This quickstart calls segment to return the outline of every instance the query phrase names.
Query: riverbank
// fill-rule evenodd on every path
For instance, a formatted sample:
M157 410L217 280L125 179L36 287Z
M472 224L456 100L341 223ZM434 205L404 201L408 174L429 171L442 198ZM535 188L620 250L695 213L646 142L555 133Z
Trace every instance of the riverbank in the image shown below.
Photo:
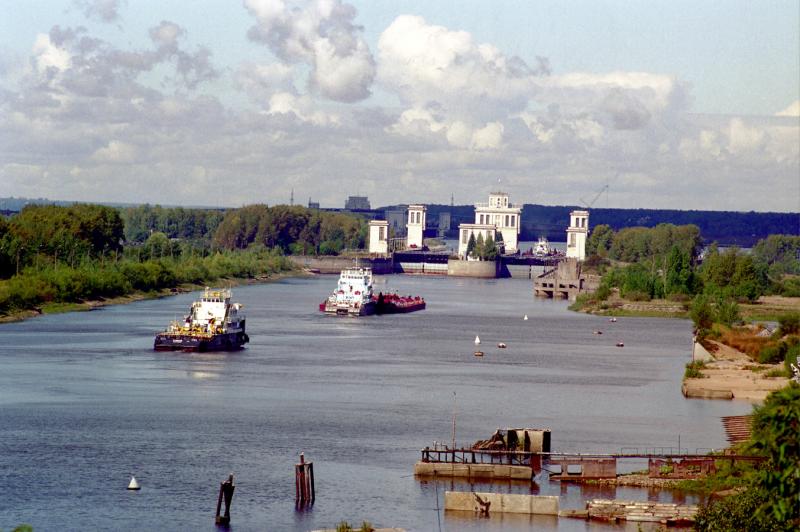
M655 299L648 301L635 301L622 298L617 293L613 293L605 300L598 300L592 299L591 294L586 294L586 297L580 297L570 306L570 310L596 315L614 317L641 317L688 318L688 303L659 299Z
M757 364L744 353L724 344L711 340L706 340L712 347L697 368L702 376L695 378L684 378L682 385L682 392L686 398L719 399L738 399L756 403L762 402L771 392L784 387L789 383L789 379L776 374L784 371L784 364Z
M33 309L26 309L0 316L0 324L16 322L44 315L81 311L89 311L108 306L126 304L138 301L156 299L203 289L207 284L183 283L175 287L146 291L138 291L121 296L88 300L79 302L59 303L55 302L42 305ZM221 278L209 284L220 286L235 286L268 283L291 277L304 277L312 274L304 270L299 269L270 274L262 275L252 278Z

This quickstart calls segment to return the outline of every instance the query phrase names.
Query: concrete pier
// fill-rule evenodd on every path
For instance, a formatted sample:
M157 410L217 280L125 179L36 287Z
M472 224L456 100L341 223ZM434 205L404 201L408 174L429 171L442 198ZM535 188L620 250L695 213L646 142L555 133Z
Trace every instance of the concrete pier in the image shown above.
M463 492L445 491L445 511L469 511L482 514L488 507L488 514L499 513L510 513L534 515L559 515L559 496L539 496L519 494L514 494L479 492Z
M459 463L425 462L420 461L414 464L414 475L428 477L452 477L487 480L531 480L533 471L530 466L524 466L501 464L479 464Z

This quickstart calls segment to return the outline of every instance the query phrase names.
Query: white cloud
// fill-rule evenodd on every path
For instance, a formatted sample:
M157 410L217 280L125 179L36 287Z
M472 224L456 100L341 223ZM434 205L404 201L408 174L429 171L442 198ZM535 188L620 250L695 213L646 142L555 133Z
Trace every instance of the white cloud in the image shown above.
M361 36L362 29L353 22L356 15L355 8L338 0L316 0L301 7L290 7L281 0L244 0L244 5L256 19L257 25L252 27L248 33L251 40L264 43L282 60L288 63L304 63L311 67L308 82L310 88L324 97L341 102L353 102L365 99L370 95L370 87L375 76L375 64L368 46Z
M137 150L136 147L128 143L116 140L112 140L104 147L100 148L94 152L91 159L97 162L118 164L125 163L132 163L135 159Z
M186 31L178 25L172 22L164 20L159 25L154 27L149 30L149 34L154 43L158 46L175 46L179 38L185 36Z
M102 22L109 23L117 21L119 17L119 11L122 6L128 3L124 0L74 0L74 5L80 9L87 18L98 20Z
M340 121L339 115L331 113L326 113L315 108L314 102L307 96L300 96L287 92L279 92L272 95L269 100L269 105L267 114L274 115L283 115L292 114L302 121L311 123L318 126L336 126Z
M54 69L60 72L67 70L72 65L72 57L70 53L62 47L54 45L48 34L38 34L35 41L32 51L36 68L41 73L46 73L48 69Z
M800 100L796 100L783 110L775 114L777 116L800 117Z

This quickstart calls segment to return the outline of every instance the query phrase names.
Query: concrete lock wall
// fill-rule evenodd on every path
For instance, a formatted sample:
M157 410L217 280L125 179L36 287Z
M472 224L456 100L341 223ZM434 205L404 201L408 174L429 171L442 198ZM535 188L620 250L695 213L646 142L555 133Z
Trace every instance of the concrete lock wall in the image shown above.
M536 496L532 495L474 492L459 492L445 491L445 511L470 511L479 512L483 507L478 501L476 494L482 501L490 503L489 514L496 513L507 513L549 515L559 515L559 496Z
M368 268L372 270L374 274L391 274L394 270L393 262L391 258L360 258L356 261L353 257L346 257L332 256L328 257L322 256L288 256L287 258L299 267L318 272L322 274L339 274L343 269L356 267L356 262L359 267Z
M417 462L414 467L414 474L420 476L430 476L453 477L483 479L501 479L506 480L511 479L530 480L532 476L532 472L531 467L496 464L477 464Z
M498 261L467 261L455 259L449 259L447 265L447 275L452 276L483 278L496 278L498 275Z

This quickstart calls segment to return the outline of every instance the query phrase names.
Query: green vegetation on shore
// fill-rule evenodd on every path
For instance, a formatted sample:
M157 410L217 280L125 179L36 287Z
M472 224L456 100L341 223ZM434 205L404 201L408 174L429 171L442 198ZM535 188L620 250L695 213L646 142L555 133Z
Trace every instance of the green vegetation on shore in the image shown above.
M762 295L772 294L792 297L800 295L800 262L796 258L800 250L800 236L772 235L758 242L751 253L745 253L735 247L720 251L715 244L708 248L702 261L699 260L700 234L697 227L662 224L652 228L634 227L615 232L603 225L595 227L587 242L588 257L584 267L600 274L602 278L599 288L594 294L584 295L574 305L575 310L605 310L620 306L607 303L613 296L629 302L648 302L652 300L665 300L689 308L688 302L699 295L712 301L718 312L728 311L720 320L728 324L739 318L739 303L755 302Z
M720 461L718 471L707 479L681 482L679 488L704 492L712 496L700 508L695 526L699 532L748 530L753 532L768 531L791 531L800 529L800 385L792 384L769 395L763 405L754 409L751 439L735 450L764 457L766 461L757 466L747 465L726 466L724 460ZM728 496L714 496L713 494L725 490L730 490Z
M222 212L206 209L166 209L148 206L119 210L96 205L53 206L28 206L8 220L0 218L0 316L43 310L64 310L86 301L157 292L184 284L209 284L225 278L254 279L296 269L284 255L288 253L317 254L336 254L347 248L359 249L364 246L368 226L363 219L345 214L319 212L299 207L254 205Z

